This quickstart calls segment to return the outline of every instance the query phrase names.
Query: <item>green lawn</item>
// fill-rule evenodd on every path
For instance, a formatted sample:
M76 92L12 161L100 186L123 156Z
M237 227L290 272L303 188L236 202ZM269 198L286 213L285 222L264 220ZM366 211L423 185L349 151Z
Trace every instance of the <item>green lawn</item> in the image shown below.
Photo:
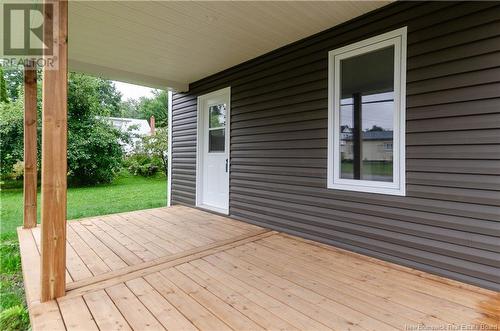
M362 161L362 173L366 176L374 176L378 177L378 180L387 181L392 181L393 166L392 162L374 161ZM352 178L353 170L353 163L348 161L341 161L341 170L342 178Z
M23 194L22 187L2 189L0 196L0 274L0 330L21 330L28 329L29 325L28 315L25 309L24 294L18 245L16 232L16 228L22 225L23 219ZM67 217L71 219L143 209L165 206L167 197L166 186L166 181L165 177L147 178L122 174L112 184L89 187L69 188L67 194L68 200Z

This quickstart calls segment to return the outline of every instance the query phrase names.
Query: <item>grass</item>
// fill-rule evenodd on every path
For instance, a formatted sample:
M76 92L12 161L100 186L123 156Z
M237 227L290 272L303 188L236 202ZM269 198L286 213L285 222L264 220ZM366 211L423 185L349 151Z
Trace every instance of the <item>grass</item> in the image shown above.
M126 174L122 174L111 184L86 187L69 188L67 192L67 216L69 220L78 218L122 212L134 210L158 207L166 205L166 181L164 177L151 178L147 178ZM0 218L2 223L1 230L2 235L5 233L15 233L15 229L22 224L23 216L23 193L22 188L16 188L2 190L1 195L1 203ZM38 220L40 220L40 194L38 194Z
M23 196L22 183L10 182L4 185L0 194L0 309L0 330L29 330L29 319L26 307L21 269L21 263L17 238L16 228L22 225L23 219ZM73 219L136 210L166 206L166 177L146 178L123 173L111 184L88 187L69 188L67 192L67 219ZM40 194L38 194L39 201L38 216L40 211Z
M21 264L19 252L19 246L15 235L2 234L2 238L0 244L0 302L0 330L23 330L29 328L29 319L24 296L23 280L21 270Z
M393 166L392 162L376 161L363 161L362 164L363 174L367 175L378 176L380 181L383 177L387 177L387 180L390 181L392 180ZM347 179L350 174L352 177L353 169L353 163L348 161L342 161L341 166L341 172L344 176L342 177Z

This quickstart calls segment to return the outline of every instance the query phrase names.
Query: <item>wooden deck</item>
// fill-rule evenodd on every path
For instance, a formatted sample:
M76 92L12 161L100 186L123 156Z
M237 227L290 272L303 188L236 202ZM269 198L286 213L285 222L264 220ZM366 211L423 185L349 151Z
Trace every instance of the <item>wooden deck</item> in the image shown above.
M499 330L500 295L494 292L449 280L321 244L261 228L187 207L175 206L85 219L68 223L67 258L67 295L55 301L40 303L39 229L19 230L24 278L33 330L284 330L417 330L418 325L453 330L453 326L485 324L491 330Z

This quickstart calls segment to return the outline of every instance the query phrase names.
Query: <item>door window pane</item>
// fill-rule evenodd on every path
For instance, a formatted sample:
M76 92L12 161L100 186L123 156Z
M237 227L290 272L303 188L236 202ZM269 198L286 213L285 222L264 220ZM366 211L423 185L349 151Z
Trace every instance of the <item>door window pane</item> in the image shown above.
M341 84L340 89L340 163L340 178L388 182L393 182L393 138L394 124L394 45L382 49L341 60L340 65Z
M224 152L225 150L225 128L221 129L219 129L209 130L209 152Z
M218 105L214 105L209 107L209 128L218 128L223 127L225 126L226 114L226 104L220 104Z

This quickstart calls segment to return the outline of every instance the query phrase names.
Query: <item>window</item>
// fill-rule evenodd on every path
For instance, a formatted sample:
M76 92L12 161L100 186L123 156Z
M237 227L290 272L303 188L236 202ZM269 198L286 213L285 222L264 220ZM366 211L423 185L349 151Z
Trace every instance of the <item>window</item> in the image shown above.
M346 190L399 195L405 195L405 100L406 68L406 27L359 42L329 52L329 107L328 130L328 188Z
M209 148L208 152L225 152L225 132L226 110L226 104L219 104L217 105L213 105L209 107L209 126L208 130L209 140Z
M392 151L393 147L393 143L391 142L387 143L384 143L384 150L387 151L393 152Z

